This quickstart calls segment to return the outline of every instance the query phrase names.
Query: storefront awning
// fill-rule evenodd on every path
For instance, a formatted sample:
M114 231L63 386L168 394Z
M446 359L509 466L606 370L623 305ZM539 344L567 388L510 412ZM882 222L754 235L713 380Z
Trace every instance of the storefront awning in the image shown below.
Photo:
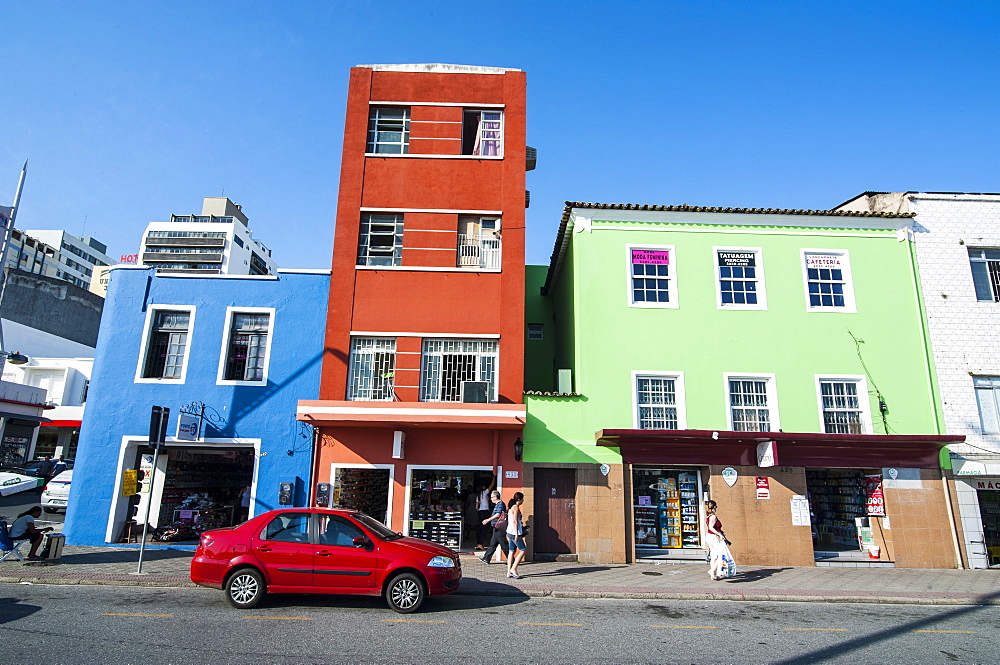
M44 426L65 427L74 427L78 428L82 426L82 421L78 420L52 420L50 421L40 423Z
M31 422L32 424L47 423L51 422L49 419L42 416L11 412L4 411L0 411L0 417L11 419L17 419Z
M526 416L526 406L521 404L408 402L371 402L319 400L319 401L299 401L296 416L298 420L312 424L394 428L413 427L453 427L495 429L520 429L524 427Z
M842 468L874 468L889 467L916 468L939 468L939 451L946 445L965 441L964 435L868 435L772 432L743 432L700 430L659 430L607 429L596 433L597 445L619 448L625 462L637 464L700 464L757 465L757 444L766 441L776 441L779 466Z

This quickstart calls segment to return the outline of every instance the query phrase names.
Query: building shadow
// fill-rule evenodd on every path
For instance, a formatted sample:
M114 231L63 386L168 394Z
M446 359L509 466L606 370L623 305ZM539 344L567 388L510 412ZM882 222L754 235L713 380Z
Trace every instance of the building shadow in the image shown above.
M0 597L0 624L8 623L19 620L32 615L41 610L42 608L36 605L24 604L16 598L6 597Z

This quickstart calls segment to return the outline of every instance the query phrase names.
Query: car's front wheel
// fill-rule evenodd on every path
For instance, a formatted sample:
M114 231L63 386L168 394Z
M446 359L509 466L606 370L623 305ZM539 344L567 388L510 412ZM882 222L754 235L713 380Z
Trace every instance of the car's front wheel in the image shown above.
M261 603L266 595L266 583L260 572L252 568L245 568L239 570L230 576L225 586L224 591L228 602L233 606L240 609L249 609L255 607Z
M425 586L419 576L413 573L402 573L392 578L386 589L385 597L390 608L399 613L410 613L416 611L422 604L426 596Z

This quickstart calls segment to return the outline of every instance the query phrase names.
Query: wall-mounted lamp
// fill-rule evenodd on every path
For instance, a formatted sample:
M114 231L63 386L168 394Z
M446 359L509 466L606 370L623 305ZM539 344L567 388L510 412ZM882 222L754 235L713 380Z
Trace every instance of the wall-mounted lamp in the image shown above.
M28 363L29 359L27 356L17 352L12 353L0 351L0 356L7 362L14 365L23 365Z
M513 444L514 450L514 461L520 462L522 459L524 445L522 439L519 437L515 439Z

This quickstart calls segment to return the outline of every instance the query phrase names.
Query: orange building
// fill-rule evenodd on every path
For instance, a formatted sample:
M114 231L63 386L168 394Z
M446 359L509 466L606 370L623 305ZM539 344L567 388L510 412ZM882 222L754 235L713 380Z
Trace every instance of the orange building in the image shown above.
M505 499L521 488L520 435L525 419L523 392L525 170L530 169L525 142L525 73L514 69L428 64L359 66L351 69L346 120L320 400L299 402L297 418L319 428L315 449L313 504L359 508L405 534L430 539L457 549L474 545L478 489L496 481Z

